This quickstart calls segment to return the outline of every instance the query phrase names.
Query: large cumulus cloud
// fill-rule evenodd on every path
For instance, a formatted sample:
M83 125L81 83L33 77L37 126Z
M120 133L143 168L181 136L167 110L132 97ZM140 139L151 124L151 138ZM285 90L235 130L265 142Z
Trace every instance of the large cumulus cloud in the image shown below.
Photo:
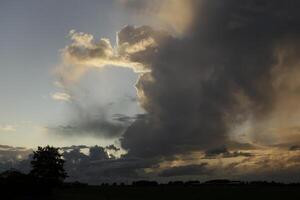
M147 161L169 159L176 155L186 155L195 151L212 152L208 150L224 147L223 156L232 157L247 157L252 160L253 154L236 152L230 153L225 147L231 143L230 139L242 139L252 144L263 145L280 142L279 138L284 138L284 142L296 139L294 134L289 137L278 136L282 130L287 131L291 126L295 127L300 107L287 107L286 102L294 105L299 98L298 94L299 82L296 77L299 73L299 43L300 15L297 9L300 4L297 0L286 1L280 0L269 1L265 0L258 1L250 0L246 2L238 0L204 0L198 1L188 1L193 17L189 19L189 28L184 30L184 34L177 37L164 31L158 31L148 26L137 27L129 26L124 27L118 34L117 44L114 48L106 38L96 42L92 36L81 33L71 32L72 44L63 49L63 56L65 63L60 72L62 82L66 82L79 73L86 70L90 67L102 67L106 65L111 65L131 68L140 75L136 85L139 103L146 112L146 116L136 118L122 136L120 145L129 152L123 159L140 158ZM289 116L294 113L293 120L288 121L286 117L277 116ZM153 162L145 162L144 168L152 166ZM182 168L174 168L172 172L181 172ZM136 5L134 0L128 5ZM285 108L289 111L288 115L284 112ZM137 8L146 5L138 4ZM245 132L241 136L238 132Z
M276 96L280 91L274 83L281 76L273 71L278 65L279 59L276 53L279 49L297 47L298 34L300 25L299 20L300 16L295 8L300 4L296 1L287 2L283 1L252 1L242 2L234 0L226 1L212 0L214 1L201 1L201 6L197 16L194 21L192 30L183 38L170 38L163 46L160 51L152 61L151 72L141 76L137 84L138 91L143 94L141 100L142 105L149 115L148 119L135 121L127 130L123 137L122 142L123 147L129 150L129 154L144 156L156 156L173 154L216 147L227 143L230 131L232 127L249 119L261 120L269 115L273 108ZM295 66L283 65L287 72Z

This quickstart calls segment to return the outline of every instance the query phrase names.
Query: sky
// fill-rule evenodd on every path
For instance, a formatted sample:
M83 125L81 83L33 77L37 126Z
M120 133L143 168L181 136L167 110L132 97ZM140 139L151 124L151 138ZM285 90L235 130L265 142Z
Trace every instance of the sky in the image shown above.
M1 142L10 145L14 145L30 147L35 147L38 145L44 145L48 143L61 145L70 144L68 141L62 142L60 138L48 138L44 135L40 136L41 129L48 126L60 125L70 115L65 112L67 105L63 102L53 100L52 95L60 91L54 84L56 78L54 74L55 68L60 64L60 51L69 42L68 37L69 31L73 29L107 37L115 42L116 32L126 24L132 22L138 23L138 20L131 19L132 17L125 12L121 13L119 7L112 1L91 1L87 4L82 1L47 1L43 2L32 0L26 2L22 1L4 1L1 1L1 17L0 28L1 32L0 47L1 66L0 70L1 90L1 100L0 109L2 114L0 119L1 129ZM116 96L120 98L128 96L129 98L135 96L135 90L132 86L138 77L129 70L104 69L102 73L94 73L84 78L88 80L82 84L83 89L89 90L98 98L104 98L102 103L110 103ZM84 84L88 87L92 82L100 81L98 87L85 88ZM140 108L132 105L129 114L135 113ZM111 88L107 89L107 82L113 83ZM95 143L91 139L84 142ZM123 76L122 80L117 76ZM120 86L121 84L121 88L114 88ZM72 142L76 143L76 139Z
M300 3L295 0L255 1L221 0L121 0L83 1L79 0L41 1L36 0L20 1L1 0L0 5L0 112L0 170L14 167L24 171L28 170L31 152L38 146L50 145L61 147L65 159L69 180L77 180L94 184L117 181L130 181L138 179L154 179L160 181L194 179L204 180L220 178L251 180L263 179L287 182L300 181L296 175L300 168L300 116L299 47L300 16L297 9Z

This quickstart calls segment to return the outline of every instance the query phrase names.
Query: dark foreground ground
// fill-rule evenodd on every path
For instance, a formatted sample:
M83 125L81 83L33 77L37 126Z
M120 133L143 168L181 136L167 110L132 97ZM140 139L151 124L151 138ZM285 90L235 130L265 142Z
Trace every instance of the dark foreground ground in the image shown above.
M265 186L259 185L253 186L255 185L201 185L199 186L146 186L142 187L136 186L109 186L105 187L97 186L71 187L66 187L55 189L50 192L40 192L40 194L35 194L17 193L13 191L10 192L6 191L5 197L0 199L38 199L77 200L128 200L146 200L167 199L165 200L174 199L181 199L183 200L188 199L192 200L213 199L237 199L241 200L254 199L271 199L269 200L278 199L282 200L289 199L300 199L300 186L298 185Z
M65 200L70 199L74 200L85 199L108 199L112 200L116 199L120 200L129 199L131 200L136 199L143 200L147 199L151 200L156 199L189 199L193 200L210 199L239 199L243 200L250 199L258 199L262 198L267 199L300 199L300 187L293 187L289 186L287 187L277 186L267 187L259 186L261 187L239 186L202 186L200 187L133 187L113 188L102 189L95 187L91 187L79 189L69 189L57 190L54 194L53 198Z

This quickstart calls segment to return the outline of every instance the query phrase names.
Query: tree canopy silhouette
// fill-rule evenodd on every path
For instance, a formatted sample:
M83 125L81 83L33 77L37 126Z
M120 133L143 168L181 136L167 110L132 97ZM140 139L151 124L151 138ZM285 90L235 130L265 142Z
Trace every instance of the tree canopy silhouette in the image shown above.
M59 151L59 148L56 148L48 146L44 147L38 147L38 150L33 152L34 153L32 161L31 160L32 169L30 173L33 176L49 184L55 184L63 182L63 181L67 176L67 174L64 169L64 159L62 159L62 155Z

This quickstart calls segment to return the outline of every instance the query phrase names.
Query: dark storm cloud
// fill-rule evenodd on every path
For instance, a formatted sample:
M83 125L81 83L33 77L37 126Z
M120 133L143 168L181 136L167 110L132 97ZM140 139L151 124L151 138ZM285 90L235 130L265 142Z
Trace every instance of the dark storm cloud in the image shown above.
M207 163L201 163L203 164L195 165L191 165L174 167L164 170L158 175L161 177L165 177L182 176L191 176L208 175L212 172L210 168L209 170L207 167Z
M298 11L299 1L285 1L281 0L269 1L259 1L251 0L246 2L235 0L224 1L218 0L202 0L192 28L184 37L179 39L171 37L165 39L161 47L151 58L151 72L143 74L138 81L137 86L138 91L142 94L140 100L143 107L150 116L146 119L136 120L126 131L121 140L122 147L128 150L130 155L148 157L169 155L196 150L204 150L224 145L228 142L228 133L230 124L243 122L250 114L258 119L267 114L272 110L274 96L276 92L273 83L275 78L272 73L275 65L278 64L278 58L275 54L275 49L284 46L294 46L293 41L299 40L300 22L300 15Z
M260 172L248 172L254 176L262 174L267 165L263 165L265 160L257 158L254 154L238 150L255 150L260 149L252 144L229 141L229 136L232 126L245 122L250 116L258 121L262 120L272 112L277 93L286 89L285 85L277 87L274 83L282 77L277 72L282 70L286 72L299 63L300 15L298 11L300 2L295 0L286 1L282 0L250 0L246 1L234 0L196 0L188 2L193 4L191 12L197 10L193 18L193 22L187 31L179 38L170 35L163 31L158 31L148 26L135 27L127 26L118 32L118 46L112 50L110 46L104 45L102 49L109 47L108 55L99 53L89 35L80 34L76 43L80 50L65 49L78 64L101 66L106 63L126 66L141 73L136 85L139 102L147 114L136 117L130 117L122 115L114 115L112 120L94 113L93 110L77 109L80 117L69 125L59 127L61 131L70 133L87 132L106 137L121 137L121 147L129 152L119 159L109 157L106 152L109 148L94 148L96 157L85 155L76 148L68 154L70 160L74 157L76 165L70 167L74 179L98 181L103 180L121 180L125 178L139 178L146 174L144 169L157 167L159 162L172 160L177 155L187 155L193 151L204 151L206 158L214 159L223 158L247 157L242 162L254 161ZM158 175L164 177L206 174L210 174L211 170L206 162L199 165L190 165L174 167L163 171ZM131 0L130 5L136 9L143 8L149 4ZM279 59L279 50L285 50L286 55ZM278 160L269 159L268 167ZM230 166L239 166L243 163L236 162ZM278 170L278 177L286 172ZM272 174L269 170L265 174ZM124 126L132 123L130 127ZM220 171L224 170L221 165ZM126 128L125 133L121 132Z
M203 158L207 159L224 158L244 157L249 157L253 156L253 154L248 152L234 151L230 151L224 146L222 147L217 148L213 149L210 149L206 151L205 152L205 157Z

